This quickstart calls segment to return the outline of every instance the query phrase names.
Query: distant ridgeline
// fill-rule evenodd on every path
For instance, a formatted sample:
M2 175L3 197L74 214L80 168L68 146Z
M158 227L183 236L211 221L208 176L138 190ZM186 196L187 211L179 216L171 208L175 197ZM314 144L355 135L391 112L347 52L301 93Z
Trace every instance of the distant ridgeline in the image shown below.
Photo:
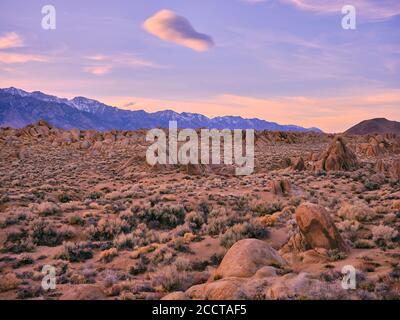
M200 114L188 113L179 113L169 110L151 113L140 110L125 110L109 106L95 100L82 97L77 97L70 100L49 95L37 91L30 93L14 88L0 89L0 127L20 128L38 121L42 119L57 127L67 129L76 128L84 130L91 129L102 131L115 129L122 130L130 130L154 128L168 128L169 121L177 121L179 128L202 128L225 129L251 129L260 130L305 132L309 131L322 132L319 128L305 128L294 125L280 125L276 123L258 119L246 119L236 116L230 116L210 118Z

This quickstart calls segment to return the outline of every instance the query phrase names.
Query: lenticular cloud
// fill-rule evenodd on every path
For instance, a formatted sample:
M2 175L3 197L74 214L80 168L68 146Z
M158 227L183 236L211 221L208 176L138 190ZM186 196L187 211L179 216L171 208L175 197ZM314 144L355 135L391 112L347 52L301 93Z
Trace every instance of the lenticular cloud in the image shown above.
M175 43L179 45L187 47L193 50L201 52L209 50L214 44L212 38L208 35L197 32L186 18L182 17L171 11L167 10L161 10L153 16L146 20L143 25L144 29L151 34L152 34L163 40Z

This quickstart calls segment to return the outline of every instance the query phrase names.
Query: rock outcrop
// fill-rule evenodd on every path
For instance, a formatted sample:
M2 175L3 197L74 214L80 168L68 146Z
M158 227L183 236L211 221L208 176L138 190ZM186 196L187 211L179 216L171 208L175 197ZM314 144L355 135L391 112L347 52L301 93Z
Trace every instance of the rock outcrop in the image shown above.
M272 193L276 195L285 195L290 193L291 189L291 185L288 179L284 178L279 180L274 180L270 182L270 188Z
M303 158L301 157L298 158L293 161L292 168L295 171L301 171L305 170L306 166L305 168L305 163Z
M326 210L321 206L310 203L303 203L296 211L296 221L303 236L307 244L312 248L338 249L341 250L346 251L347 247L333 221Z
M326 210L321 206L310 203L301 204L296 211L295 215L298 228L298 231L294 233L286 245L279 251L283 254L294 252L306 251L312 249L322 249L331 250L348 251L348 248L345 242L341 236L333 221Z
M400 158L394 159L391 165L390 171L391 177L395 179L400 180Z
M357 158L353 151L347 146L343 138L344 137L336 136L328 148L321 156L317 162L314 167L314 171L318 171L322 170L327 171L344 171L354 169L357 167L358 163Z

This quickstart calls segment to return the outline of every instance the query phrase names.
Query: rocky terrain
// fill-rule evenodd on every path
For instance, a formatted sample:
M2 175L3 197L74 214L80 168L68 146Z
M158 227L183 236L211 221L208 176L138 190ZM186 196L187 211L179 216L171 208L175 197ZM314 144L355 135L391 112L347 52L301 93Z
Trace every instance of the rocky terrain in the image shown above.
M248 176L235 176L231 166L149 166L145 159L146 148L145 131L111 131L105 132L57 129L41 121L21 129L0 129L0 299L282 299L399 299L400 292L400 138L393 134L378 135L336 136L313 132L302 133L261 131L256 132L255 172ZM56 288L45 291L42 286L42 269L46 264L56 267ZM356 269L356 289L342 289L342 268L348 264Z

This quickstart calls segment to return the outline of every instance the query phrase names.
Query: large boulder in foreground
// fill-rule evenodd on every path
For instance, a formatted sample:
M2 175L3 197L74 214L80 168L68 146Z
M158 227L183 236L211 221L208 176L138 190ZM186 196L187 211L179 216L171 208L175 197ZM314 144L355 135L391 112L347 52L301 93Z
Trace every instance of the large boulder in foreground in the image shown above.
M344 171L353 169L357 168L358 164L357 158L354 152L348 147L347 147L343 137L338 136L334 138L331 144L328 148L321 156L315 165L313 170L318 171L322 170L327 171Z
M187 290L185 294L191 299L198 300L240 300L246 298L246 285L249 279L245 278L228 278L226 279L222 279L217 281L193 286Z
M304 203L298 207L295 214L300 233L306 244L311 248L337 249L341 251L347 251L348 248L341 236L333 221L324 207L310 203Z
M254 239L245 239L237 242L229 249L215 273L215 275L221 278L232 277L252 277L261 267L272 265L285 265L286 263L284 259L270 246L266 243L260 240Z

